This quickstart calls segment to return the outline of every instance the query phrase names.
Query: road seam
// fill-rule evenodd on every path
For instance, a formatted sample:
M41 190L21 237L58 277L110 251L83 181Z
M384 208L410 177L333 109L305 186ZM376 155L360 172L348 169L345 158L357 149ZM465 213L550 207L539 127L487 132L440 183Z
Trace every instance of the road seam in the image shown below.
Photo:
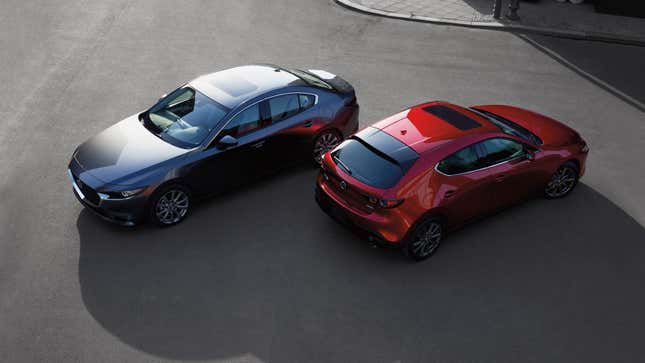
M597 77L585 71L550 49L540 44L526 35L520 34L515 34L519 37L539 50L565 66L569 68L584 78L599 86L609 92L613 94L625 102L638 109L643 112L645 112L645 104L639 101Z

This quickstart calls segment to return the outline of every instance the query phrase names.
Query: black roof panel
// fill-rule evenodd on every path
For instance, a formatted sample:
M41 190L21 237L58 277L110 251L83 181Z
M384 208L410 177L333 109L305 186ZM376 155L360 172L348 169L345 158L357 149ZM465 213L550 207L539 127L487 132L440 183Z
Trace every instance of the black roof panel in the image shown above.
M461 130L467 130L475 128L481 127L482 125L476 121L470 118L466 115L449 107L442 105L433 105L422 108L424 111L439 118L444 121Z

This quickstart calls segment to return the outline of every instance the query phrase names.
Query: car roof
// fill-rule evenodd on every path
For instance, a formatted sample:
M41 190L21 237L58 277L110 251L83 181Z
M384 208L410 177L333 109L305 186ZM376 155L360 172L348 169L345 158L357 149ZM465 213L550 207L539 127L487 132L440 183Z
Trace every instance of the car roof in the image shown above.
M415 106L380 121L373 125L401 141L420 154L436 148L441 145L468 135L491 133L499 133L500 129L485 118L463 107L442 101L434 101Z
M248 100L273 90L289 86L305 86L307 85L303 80L291 73L273 65L244 65L204 75L203 75L190 82L189 85L214 100L229 108L233 108Z

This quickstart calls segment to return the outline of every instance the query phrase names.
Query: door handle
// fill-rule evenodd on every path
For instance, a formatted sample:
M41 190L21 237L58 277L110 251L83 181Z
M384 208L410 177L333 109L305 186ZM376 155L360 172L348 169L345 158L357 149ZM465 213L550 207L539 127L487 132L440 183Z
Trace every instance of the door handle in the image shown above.
M495 176L495 180L496 182L500 182L504 180L505 179L505 175L504 174L500 174Z
M312 126L313 122L312 121L308 121L303 124L303 126L307 128Z
M445 192L444 195L445 198L450 198L455 195L456 191L457 190L449 190Z
M265 140L262 140L256 143L251 145L251 147L257 149L263 147L264 143L265 145Z

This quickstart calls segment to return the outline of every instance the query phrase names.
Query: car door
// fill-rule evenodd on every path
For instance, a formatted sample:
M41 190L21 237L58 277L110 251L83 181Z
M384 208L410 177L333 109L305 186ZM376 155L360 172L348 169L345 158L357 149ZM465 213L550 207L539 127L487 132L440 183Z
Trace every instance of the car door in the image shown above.
M489 192L491 209L500 209L519 202L527 198L538 189L538 184L541 180L540 176L531 155L526 154L530 152L525 145L517 141L501 137L484 140L480 144L482 157L481 162L482 167L488 168L491 180Z
M265 135L261 132L266 124L261 111L260 103L256 103L235 114L213 140L207 149L203 151L204 154L191 174L192 183L201 193L208 194L214 193L243 184L261 174L266 159L263 154L263 148L265 144ZM218 142L225 136L231 136L237 140L237 145L225 147Z
M480 166L480 156L477 145L473 144L457 151L440 161L435 168L438 173L433 185L440 200L440 206L450 223L458 225L487 212L489 208L488 203L489 199L487 191L490 183L490 172Z
M266 100L270 123L267 144L267 153L273 162L282 165L289 165L311 157L313 126L316 115L314 108L316 101L316 96L312 94L296 93L291 93L276 96Z

